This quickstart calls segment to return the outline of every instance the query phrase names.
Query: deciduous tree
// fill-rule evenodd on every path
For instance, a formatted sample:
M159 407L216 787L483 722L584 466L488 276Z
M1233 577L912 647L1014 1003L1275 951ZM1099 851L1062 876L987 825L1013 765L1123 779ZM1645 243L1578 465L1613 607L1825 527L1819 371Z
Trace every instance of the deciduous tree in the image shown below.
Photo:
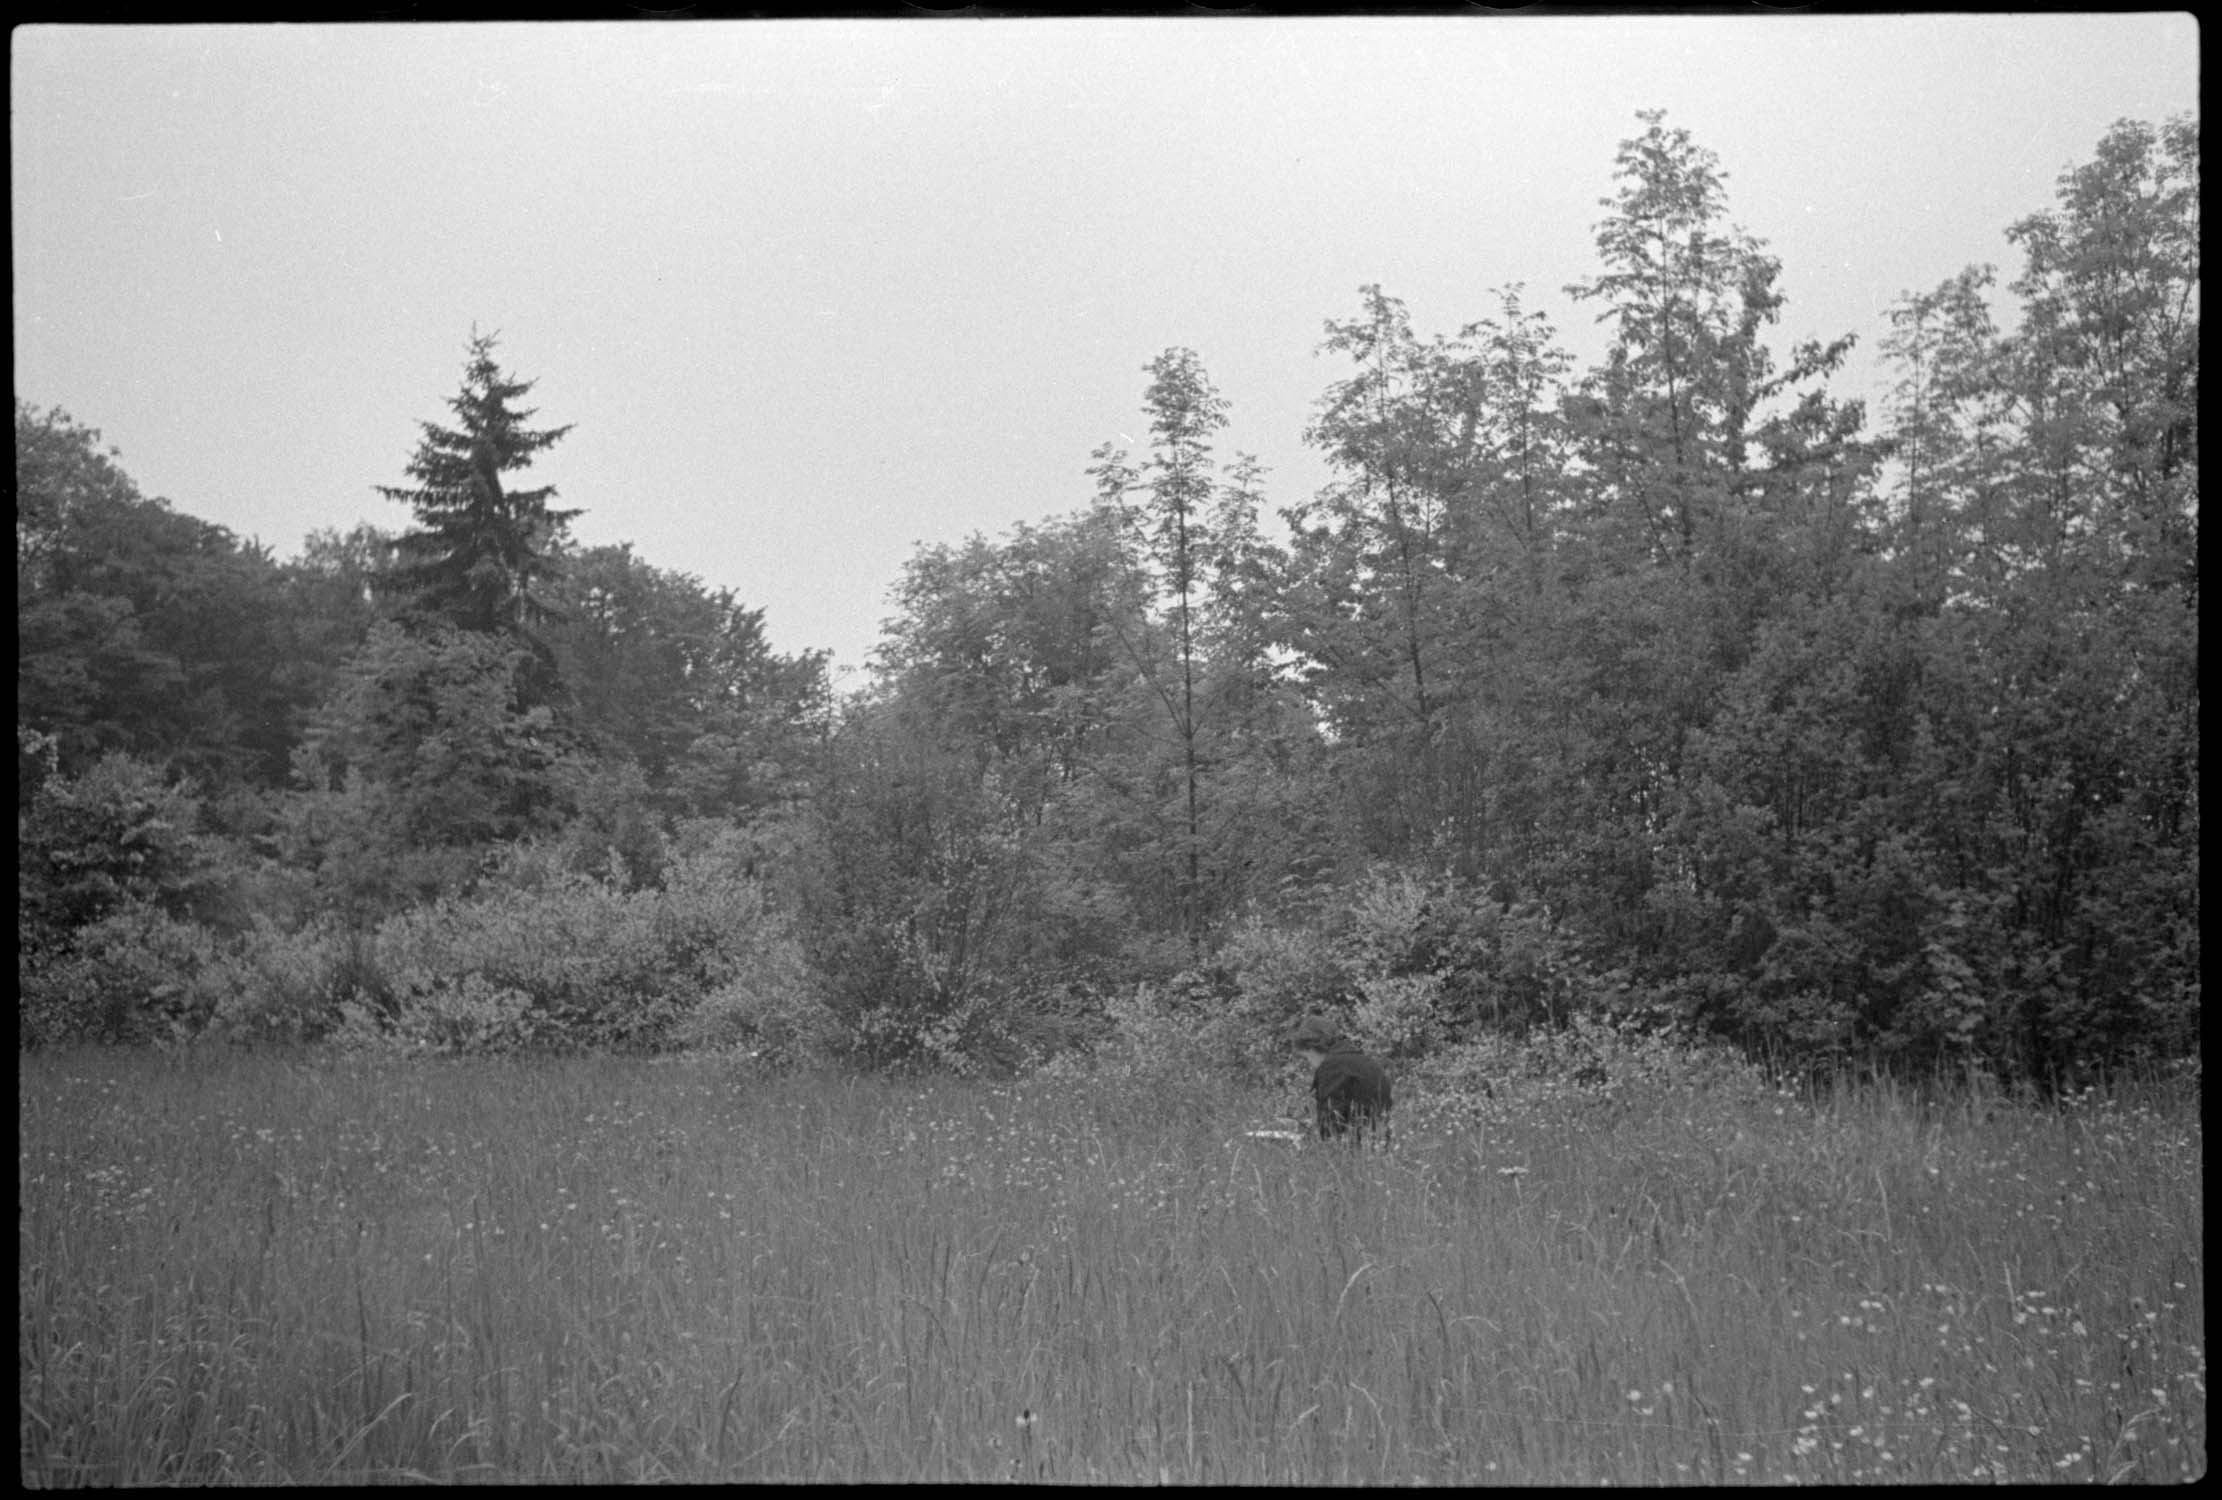
M297 705L285 673L284 608L278 569L263 548L142 494L98 435L58 409L41 415L18 398L15 410L18 567L18 723L55 736L64 770L83 771L102 754L119 751L148 758L210 781L248 780L275 786L290 745Z

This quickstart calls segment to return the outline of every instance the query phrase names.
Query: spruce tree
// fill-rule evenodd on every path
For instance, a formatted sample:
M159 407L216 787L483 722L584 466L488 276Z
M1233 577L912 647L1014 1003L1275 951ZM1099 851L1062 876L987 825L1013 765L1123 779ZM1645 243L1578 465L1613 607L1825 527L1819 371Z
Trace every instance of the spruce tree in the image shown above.
M540 651L531 627L556 613L535 586L557 576L563 531L578 511L551 509L554 487L506 488L500 475L528 467L535 456L568 434L570 426L535 430L524 425L536 412L513 406L534 384L505 375L493 359L498 334L479 335L474 328L462 388L448 403L458 423L453 429L425 421L418 449L406 469L414 487L379 486L386 498L411 505L418 525L399 538L395 582L411 612L467 631L513 635Z

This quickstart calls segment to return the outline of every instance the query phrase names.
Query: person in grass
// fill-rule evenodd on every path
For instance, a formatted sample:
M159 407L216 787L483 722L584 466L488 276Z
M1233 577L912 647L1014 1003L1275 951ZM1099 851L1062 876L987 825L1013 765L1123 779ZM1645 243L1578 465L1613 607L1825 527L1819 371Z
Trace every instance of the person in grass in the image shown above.
M1314 1067L1315 1122L1319 1138L1328 1140L1348 1134L1358 1141L1372 1127L1381 1130L1384 1144L1390 1139L1391 1083L1384 1068L1346 1039L1336 1025L1322 1016L1306 1015L1293 1025L1288 1040Z

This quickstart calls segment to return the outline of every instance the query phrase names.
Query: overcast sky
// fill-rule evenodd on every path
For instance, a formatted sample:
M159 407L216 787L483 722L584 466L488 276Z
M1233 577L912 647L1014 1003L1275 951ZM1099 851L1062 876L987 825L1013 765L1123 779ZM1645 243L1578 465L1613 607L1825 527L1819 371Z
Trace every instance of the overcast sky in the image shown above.
M1733 219L1781 257L1789 302L1778 340L1859 334L1848 393L1868 394L1886 307L1978 260L2016 269L2006 225L2052 204L2055 179L2121 117L2153 121L2197 107L2199 28L2186 14L1835 18L1093 20L16 29L11 37L16 393L100 429L145 492L292 555L310 529L410 521L372 487L402 482L423 419L447 421L472 326L500 331L504 367L533 381L542 425L577 424L530 472L584 512L573 531L584 543L620 542L765 608L774 643L862 663L912 548L1066 512L1088 501L1090 450L1141 429L1142 366L1169 345L1193 346L1234 411L1219 454L1258 453L1275 507L1304 499L1326 476L1300 435L1316 397L1343 369L1315 354L1326 318L1351 316L1368 281L1405 300L1423 337L1493 313L1492 289L1519 280L1586 365L1601 337L1561 289L1589 276L1616 146L1654 106L1723 159Z

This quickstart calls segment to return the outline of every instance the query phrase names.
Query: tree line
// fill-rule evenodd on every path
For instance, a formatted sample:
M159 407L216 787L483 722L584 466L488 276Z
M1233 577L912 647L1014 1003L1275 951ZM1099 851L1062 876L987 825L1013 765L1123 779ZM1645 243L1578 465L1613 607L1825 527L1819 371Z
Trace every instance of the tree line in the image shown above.
M847 1056L868 1063L1010 1059L1084 1041L1136 990L1205 1038L1293 1004L1337 1008L1405 1052L1592 1015L1710 1032L1794 1065L1986 1070L2055 1081L2091 1067L2196 1054L2199 993L2197 623L2198 138L2195 119L2118 124L2008 236L2023 258L2003 327L1994 270L1975 266L1893 306L1881 347L1895 380L1878 414L1829 390L1853 339L1775 347L1782 266L1730 217L1716 156L1652 111L1619 150L1590 275L1565 289L1607 328L1605 357L1581 371L1516 284L1455 334L1420 334L1400 300L1370 285L1320 347L1338 365L1304 432L1332 479L1273 518L1262 466L1216 449L1231 409L1192 349L1167 349L1145 369L1146 443L1092 454L1089 504L997 536L922 547L902 570L866 690L836 703L820 655L772 653L757 610L621 549L574 546L553 489L512 480L560 441L476 334L449 425L429 423L398 487L414 527L316 536L288 563L139 494L90 430L18 402L20 879L26 980L67 972L91 924L148 902L219 935L256 922L345 934L559 873L618 892L657 892L687 849L722 848L778 916L807 1006ZM85 996L67 992L25 1037L83 1021Z

